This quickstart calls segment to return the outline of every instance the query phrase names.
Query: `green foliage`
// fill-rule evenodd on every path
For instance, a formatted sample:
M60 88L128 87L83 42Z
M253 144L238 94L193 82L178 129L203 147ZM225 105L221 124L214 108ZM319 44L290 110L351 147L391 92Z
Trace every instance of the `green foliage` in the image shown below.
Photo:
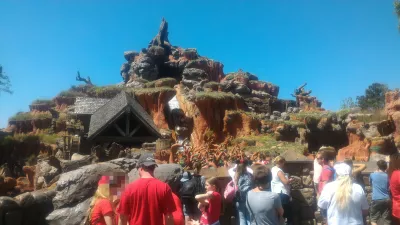
M37 99L35 100L30 104L35 105L54 105L54 104L53 100L49 99Z
M38 134L39 139L42 143L49 144L56 144L57 140L57 139L61 138L58 135L54 134Z
M336 113L325 111L317 111L313 112L313 111L311 112L301 112L294 114L293 115L294 118L295 116L295 120L304 120L306 118L311 118L317 120L321 120L319 119L331 117Z
M49 112L37 113L33 114L30 112L18 112L13 116L9 118L9 121L22 121L38 119L51 119L52 117L51 113Z
M346 108L341 110L337 112L336 113L337 117L343 119L345 119L347 116L351 111L351 110L350 108Z
M13 93L11 89L11 83L9 78L4 72L3 74L3 69L1 65L0 66L0 95L1 93L1 92L5 92L11 94Z
M385 93L389 90L387 85L379 83L374 83L368 87L365 92L365 95L361 96L357 96L357 99L358 105L361 109L366 110L376 110L383 109L383 108L385 104Z
M32 154L23 161L25 161L25 165L28 166L33 166L37 164L37 156L34 154Z
M204 86L205 88L218 89L218 88L220 84L220 83L212 81L211 82L205 83Z
M354 100L350 97L347 98L343 100L342 99L341 108L342 110L347 109L349 109L357 107L357 103L353 101Z

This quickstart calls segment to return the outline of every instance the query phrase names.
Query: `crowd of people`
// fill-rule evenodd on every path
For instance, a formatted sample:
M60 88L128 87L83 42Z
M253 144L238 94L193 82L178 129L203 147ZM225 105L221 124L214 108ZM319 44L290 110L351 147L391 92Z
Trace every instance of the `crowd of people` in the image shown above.
M166 183L154 178L154 171L157 166L156 162L152 154L143 154L138 162L139 179L129 184L125 174L115 174L108 176L102 176L98 183L98 187L89 208L86 224L101 225L137 225L141 224L156 225L218 225L223 201L230 203L235 207L237 225L270 225L293 224L293 214L291 208L290 184L293 180L284 171L286 160L280 156L275 157L272 161L274 165L270 170L265 166L250 167L254 164L251 160L243 159L237 160L228 172L232 179L225 188L221 187L217 178L213 177L207 179L199 174L204 165L200 162L193 163L193 172L184 171L180 187L174 190ZM384 225L393 224L400 224L400 168L392 168L391 176L387 174L388 163L383 160L377 162L378 170L370 175L370 183L372 187L372 201L369 205L367 200L364 183L360 173L367 168L361 164L354 164L351 160L347 159L342 162L334 162L325 151L317 152L314 164L314 185L318 207L325 224L333 225L346 224L364 224L368 214L372 225L376 225L382 220ZM254 162L262 165L264 162Z

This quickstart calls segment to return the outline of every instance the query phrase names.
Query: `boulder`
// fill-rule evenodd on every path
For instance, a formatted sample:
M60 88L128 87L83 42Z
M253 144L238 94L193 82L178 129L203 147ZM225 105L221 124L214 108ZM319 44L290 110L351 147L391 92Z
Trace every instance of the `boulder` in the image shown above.
M83 166L89 165L91 164L94 157L89 155L87 155L83 157L83 158L75 160L60 160L60 165L63 173L64 173L75 170Z
M156 80L158 77L158 70L154 62L150 57L144 56L137 61L132 63L131 66L131 70L134 69L128 73L133 73L137 75L140 78L147 80Z
M299 113L300 112L300 108L296 107L293 107L293 111L291 112L295 113Z
M55 209L58 209L72 206L92 196L97 188L97 183L100 177L105 174L115 172L125 172L116 164L107 162L105 163L101 163L85 166L78 169L65 173L61 174L60 178L57 182L56 191L57 191L56 195L53 199L53 204Z
M35 190L38 190L42 188L48 187L52 179L53 179L58 175L61 173L61 167L60 162L56 157L52 156L51 157L44 159L39 159L36 168L34 183Z
M156 167L154 176L158 179L169 184L171 188L171 189L176 190L179 188L180 184L180 180L182 176L183 171L182 167L178 164L159 164L157 168ZM136 169L131 170L128 175L129 179L129 182L133 182L135 180L139 178L138 170Z
M23 224L47 225L48 223L46 221L46 216L50 214L53 210L52 199L55 195L57 193L53 190L40 190L29 193L31 197L27 197L32 200L31 204L25 204L21 206L23 210Z
M290 184L293 190L294 189L302 189L303 187L302 178L301 178L297 176L291 176L292 180L291 184Z
M0 224L3 225L9 225L7 224L14 225L22 225L22 211L20 207L16 201L13 198L9 197L2 196L1 198L0 196Z
M207 78L207 73L203 70L195 68L185 68L183 71L182 75L184 79L189 80L200 81Z
M277 117L280 117L281 116L281 112L277 111L273 111L272 114Z
M193 48L187 48L189 49L184 49L182 52L181 56L182 56L190 60L194 60L198 58L199 57L197 51L197 49Z
M140 54L135 51L125 51L124 54L124 58L128 61L133 61L135 57L136 56Z
M240 83L236 83L236 86L233 91L236 95L236 93L239 94L250 94L251 92L251 90L245 85Z
M370 123L363 125L360 129L364 137L368 138L372 138L381 136L378 130L378 127L379 123Z
M113 164L114 164L118 166L123 170L126 172L128 172L135 168L136 168L137 163L137 159L125 158L118 158L107 162Z
M81 160L82 159L86 157L87 157L87 155L83 155L76 153L74 153L71 157L71 161Z
M292 113L293 111L293 107L288 107L287 109L287 113Z
M47 221L49 225L66 225L64 224L73 225L81 225L86 216L92 198L89 198L82 202L71 207L61 208L63 209L57 209L52 212L46 217L46 221Z
M147 55L153 59L156 62L164 61L165 55L165 51L163 47L157 46L151 46L148 50Z

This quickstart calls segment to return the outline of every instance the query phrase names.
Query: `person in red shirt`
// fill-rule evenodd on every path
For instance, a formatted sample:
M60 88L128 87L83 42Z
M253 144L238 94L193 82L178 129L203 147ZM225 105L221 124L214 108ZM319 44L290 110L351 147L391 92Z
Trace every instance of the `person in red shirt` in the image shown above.
M175 205L170 203L174 202L174 201L171 189L167 184L155 178L154 177L154 171L157 165L152 154L145 153L141 155L138 161L138 170L140 178L128 185L122 195L119 207L117 211L120 215L119 221L119 225L127 225L129 219L129 225L159 225L163 224L170 225L174 225L172 214L176 209Z
M389 165L388 174L390 180L390 184L389 186L392 198L392 223L398 225L396 224L400 224L400 153L396 153L390 156L390 161Z
M207 193L198 195L195 197L198 202L199 200L199 207L202 212L202 215L200 219L200 224L203 225L220 225L219 220L221 208L221 205L222 201L221 196L217 191L217 178L215 177L210 177L206 182L205 186Z
M176 209L172 214L173 219L174 223L174 225L185 225L185 222L183 213L182 204L178 196L173 192L172 191L173 201L174 199L174 204L176 208ZM165 222L164 225L166 225Z
M319 181L318 186L318 191L319 195L320 195L326 183L327 183L333 180L334 172L334 170L330 164L328 155L326 152L322 152L320 157L322 158L322 161L320 161L322 166L322 170Z
M98 183L98 187L89 208L89 215L88 220L91 225L115 225L114 215L114 211L111 200L112 196L110 190L110 178L107 176L102 176Z

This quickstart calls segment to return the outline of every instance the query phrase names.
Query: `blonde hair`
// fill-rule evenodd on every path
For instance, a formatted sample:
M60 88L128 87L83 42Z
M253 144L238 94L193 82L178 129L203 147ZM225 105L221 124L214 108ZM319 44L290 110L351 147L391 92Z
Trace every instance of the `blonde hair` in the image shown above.
M284 157L280 156L278 156L274 158L273 163L276 165L281 162L282 162L286 161Z
M111 197L112 197L110 193L110 185L108 184L100 184L97 189L94 195L89 207L88 214L89 222L91 219L91 215L94 207L97 201L97 200L102 199L110 199L111 201Z
M348 175L344 175L346 176L340 176L337 178L338 188L336 192L336 201L340 210L343 210L347 208L349 204L348 204L351 199L352 189L352 181L350 176Z

